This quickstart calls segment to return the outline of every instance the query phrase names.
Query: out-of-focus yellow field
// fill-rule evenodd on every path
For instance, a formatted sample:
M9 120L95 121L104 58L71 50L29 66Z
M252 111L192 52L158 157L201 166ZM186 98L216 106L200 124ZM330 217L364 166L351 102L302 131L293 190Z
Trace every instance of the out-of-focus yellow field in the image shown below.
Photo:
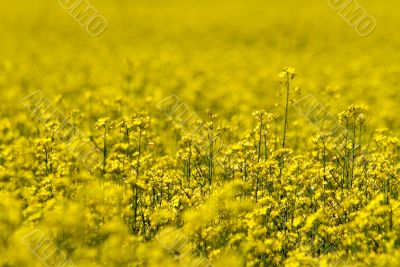
M23 0L15 2L2 1L0 8L0 266L359 266L400 266L400 162L400 117L399 108L400 46L399 27L400 3L396 1L348 0L376 22L376 28L364 37L352 21L331 6L345 1L188 0L184 1ZM75 2L92 10L107 27L96 33L94 24L87 26L91 18L67 9Z

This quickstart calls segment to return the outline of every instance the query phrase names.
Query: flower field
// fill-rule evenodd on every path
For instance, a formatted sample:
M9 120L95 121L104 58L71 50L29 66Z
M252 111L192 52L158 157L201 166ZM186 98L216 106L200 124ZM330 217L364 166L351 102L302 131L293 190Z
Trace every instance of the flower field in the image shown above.
M57 266L181 266L186 267L227 266L400 266L400 103L399 2L363 0L285 1L190 0L182 1L78 0L34 1L22 0L17 3L2 1L0 8L0 266L14 267Z

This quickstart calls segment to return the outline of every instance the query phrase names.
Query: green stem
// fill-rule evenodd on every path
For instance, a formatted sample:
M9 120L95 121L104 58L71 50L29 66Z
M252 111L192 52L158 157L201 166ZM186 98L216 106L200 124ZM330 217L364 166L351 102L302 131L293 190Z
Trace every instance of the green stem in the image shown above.
M286 140L286 135L288 119L288 113L289 95L290 84L289 79L289 75L287 72L286 77L286 99L285 116L284 123L283 140L282 147L285 148Z

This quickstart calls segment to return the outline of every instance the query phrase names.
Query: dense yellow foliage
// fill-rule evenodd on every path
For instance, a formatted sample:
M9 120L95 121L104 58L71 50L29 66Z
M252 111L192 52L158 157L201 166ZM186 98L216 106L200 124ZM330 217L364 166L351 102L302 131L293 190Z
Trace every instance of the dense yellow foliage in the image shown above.
M0 266L352 266L400 266L400 139L399 87L400 61L398 29L400 2L394 1L358 1L376 20L377 27L369 36L362 37L325 1L203 0L168 1L90 0L91 5L109 22L106 30L97 37L91 36L60 3L69 1L22 0L17 2L1 1L0 11Z

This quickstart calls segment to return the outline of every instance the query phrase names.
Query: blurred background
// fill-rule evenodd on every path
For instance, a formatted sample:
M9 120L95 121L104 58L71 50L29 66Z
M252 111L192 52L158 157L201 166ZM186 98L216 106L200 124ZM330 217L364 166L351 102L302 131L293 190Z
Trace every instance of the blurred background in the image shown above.
M208 0L162 1L157 0L137 1L120 0L116 1L92 0L88 1L108 22L108 28L98 37L93 37L56 1L37 0L33 1L21 0L17 2L3 1L0 5L0 85L2 106L11 113L21 107L14 105L22 96L39 89L50 96L65 96L64 104L85 110L89 95L104 106L98 113L108 114L110 103L119 97L125 110L153 108L163 98L175 94L202 116L210 109L229 120L233 118L245 126L253 111L262 109L277 110L279 84L276 76L284 66L293 66L298 73L295 84L300 87L303 95L313 94L335 114L351 104L367 104L376 124L398 131L400 124L398 110L399 99L398 82L400 71L400 38L398 34L400 6L399 1L383 1L361 0L357 1L376 21L376 30L366 37L362 37L325 1L302 1L298 0L278 1L253 0L243 1ZM292 111L291 116L300 116Z

